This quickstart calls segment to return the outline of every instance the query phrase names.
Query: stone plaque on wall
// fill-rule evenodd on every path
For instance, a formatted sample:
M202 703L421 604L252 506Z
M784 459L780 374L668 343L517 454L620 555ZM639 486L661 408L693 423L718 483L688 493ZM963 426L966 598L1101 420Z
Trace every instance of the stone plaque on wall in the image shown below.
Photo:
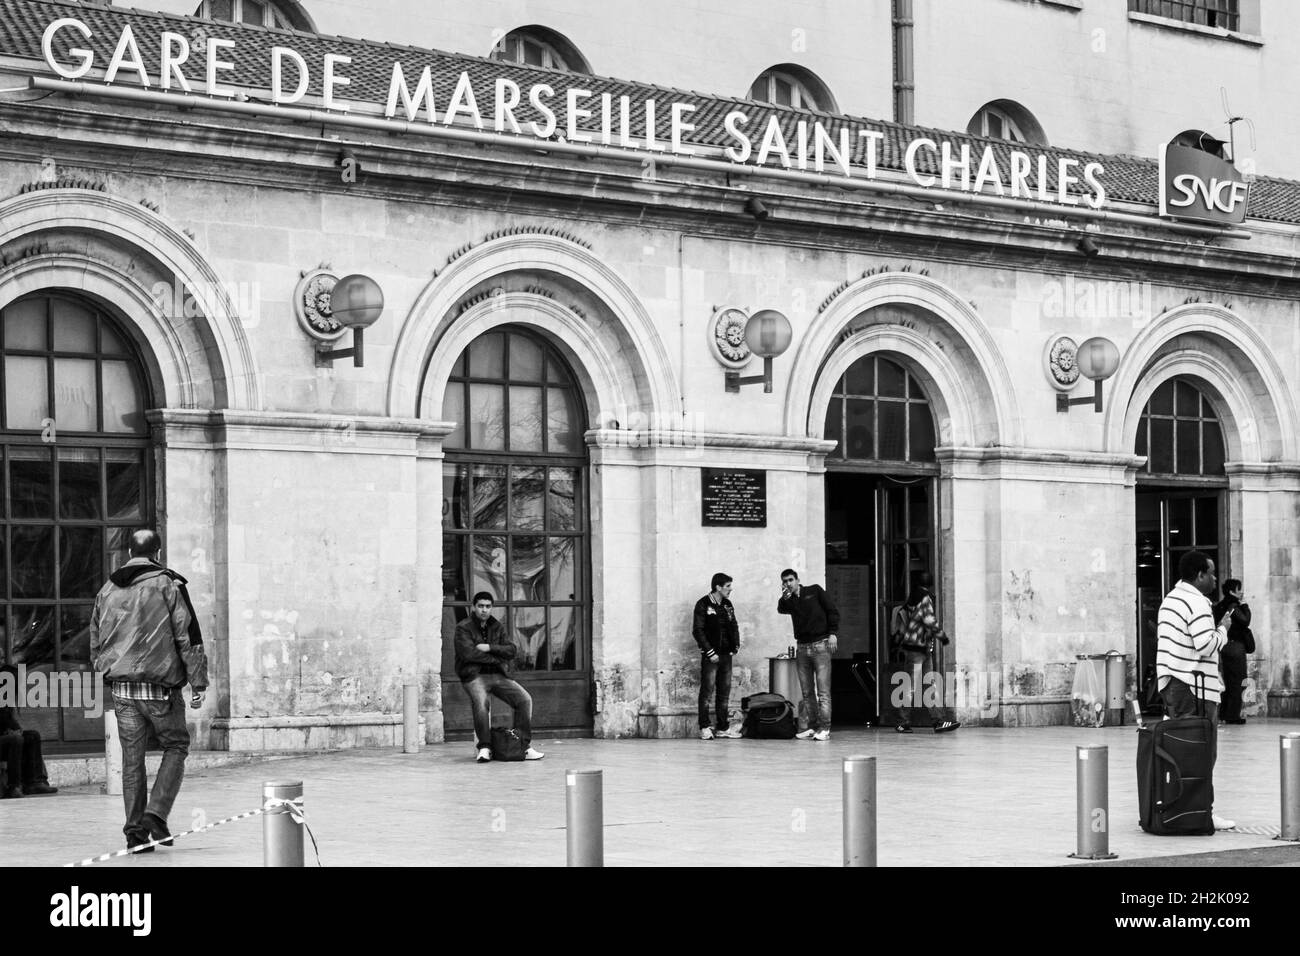
M714 469L704 468L702 472L702 525L708 527L724 526L766 528L766 472L759 470Z

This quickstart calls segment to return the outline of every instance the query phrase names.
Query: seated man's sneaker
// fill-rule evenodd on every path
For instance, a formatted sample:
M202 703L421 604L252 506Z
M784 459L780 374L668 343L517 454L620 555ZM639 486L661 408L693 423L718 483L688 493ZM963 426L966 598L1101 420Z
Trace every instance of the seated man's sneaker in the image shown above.
M821 729L814 734L813 739L819 741L825 741L830 739L830 731L827 729Z
M732 739L737 739L742 738L743 735L738 727L729 727L729 728L718 731L715 736L719 738Z
M715 738L714 730L710 727L705 727L700 730L699 736L701 740L711 740Z
M1234 821L1213 814L1212 818L1214 826L1216 830L1226 830L1235 828L1236 825Z
M796 739L811 739L815 736L816 732L813 728L808 728L808 729L795 734Z
M479 748L476 753L476 762L481 763L486 763L491 761L491 750L488 748Z
M545 754L542 752L538 751L530 746L526 751L524 757L525 760L539 760L544 758Z

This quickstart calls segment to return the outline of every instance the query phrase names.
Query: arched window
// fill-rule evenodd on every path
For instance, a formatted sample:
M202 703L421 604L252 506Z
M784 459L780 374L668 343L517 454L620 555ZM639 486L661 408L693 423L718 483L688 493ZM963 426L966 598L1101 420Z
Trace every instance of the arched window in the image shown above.
M459 425L444 441L444 603L459 621L467 615L473 594L484 589L493 594L503 623L519 649L516 669L526 671L576 671L586 667L583 640L586 594L585 420L577 385L560 355L548 342L531 332L509 327L478 337L458 360L445 392L442 417Z
M590 66L574 45L559 33L540 26L533 25L512 30L491 50L490 57L495 60L586 74L591 72Z
M1156 389L1143 410L1135 443L1135 454L1149 458L1139 474L1148 476L1179 477L1212 477L1224 475L1225 447L1221 425L1209 399L1190 381L1177 377L1165 382Z
M854 362L837 384L826 417L824 437L836 439L839 443L827 458L849 461L876 461L898 463L927 463L935 461L935 435L934 420L929 401L919 383L899 364L883 356L867 355Z
M201 18L287 29L294 29L315 32L315 28L300 3L281 0L203 0L194 15Z
M1014 101L1002 99L988 102L976 112L968 124L967 132L975 136L1004 140L1014 143L1038 146L1047 146L1048 142L1042 127L1028 110Z
M4 491L0 527L0 621L5 630L0 642L6 659L35 669L82 670L89 668L89 621L94 598L109 572L125 560L125 544L131 530L153 522L151 461L145 410L151 403L141 363L113 320L90 302L62 293L44 293L21 298L0 310L0 451ZM38 728L62 739L81 739L70 725L74 711L63 711L62 728L48 725ZM47 718L58 722L56 711Z
M748 98L760 102L783 106L827 112L838 112L834 100L826 86L812 72L793 64L783 64L768 69L756 78L749 91Z

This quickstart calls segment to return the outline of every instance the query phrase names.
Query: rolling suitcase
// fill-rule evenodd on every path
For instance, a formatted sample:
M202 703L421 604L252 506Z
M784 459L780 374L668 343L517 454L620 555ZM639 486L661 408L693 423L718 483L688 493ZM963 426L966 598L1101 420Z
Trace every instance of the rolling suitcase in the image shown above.
M1164 719L1138 729L1137 774L1141 829L1155 835L1213 835L1215 831L1212 815L1213 793L1214 725L1204 714L1202 698L1197 697L1201 716ZM1203 675L1199 686L1204 693Z

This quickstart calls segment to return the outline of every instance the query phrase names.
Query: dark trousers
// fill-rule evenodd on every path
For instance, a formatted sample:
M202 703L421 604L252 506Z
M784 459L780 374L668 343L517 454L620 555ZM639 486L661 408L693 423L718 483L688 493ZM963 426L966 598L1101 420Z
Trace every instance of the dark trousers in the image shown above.
M181 690L175 689L167 701L155 701L114 699L123 762L123 798L127 820L122 830L129 839L150 840L149 832L140 822L145 811L166 822L182 782L190 738L186 725L184 700ZM163 750L162 761L151 793L149 792L145 760L149 735L152 730Z
M908 677L907 686L911 691L898 709L899 724L907 724L929 722L936 725L948 718L943 699L945 684L938 670L934 651L904 650L905 666ZM937 693L942 701L939 706L925 703L927 692L932 695ZM925 679L928 674L935 674L939 679L933 687L926 688Z
M1241 714L1243 685L1247 675L1247 660L1244 646L1236 642L1229 642L1222 652L1221 657L1224 685L1220 715L1224 720L1240 720Z
M7 776L6 786L11 787L29 788L35 785L48 785L48 779L41 751L41 738L39 732L32 730L12 731L0 735L0 762L5 763Z
M715 663L701 654L701 678L698 702L699 724L701 729L712 726L724 730L729 726L729 697L731 688L733 656L722 652ZM710 704L716 704L716 724L710 724Z
M1202 704L1188 685L1172 677L1161 692L1167 717L1174 718L1205 716L1210 722L1210 743L1211 747L1210 762L1211 775L1217 758L1217 723L1219 703L1206 701ZM1210 790L1211 804L1213 806L1213 787L1211 782Z
M513 727L526 748L531 745L532 698L519 683L499 673L480 674L469 681L463 683L471 704L477 745L478 749L491 748L489 696L498 698L513 709Z

